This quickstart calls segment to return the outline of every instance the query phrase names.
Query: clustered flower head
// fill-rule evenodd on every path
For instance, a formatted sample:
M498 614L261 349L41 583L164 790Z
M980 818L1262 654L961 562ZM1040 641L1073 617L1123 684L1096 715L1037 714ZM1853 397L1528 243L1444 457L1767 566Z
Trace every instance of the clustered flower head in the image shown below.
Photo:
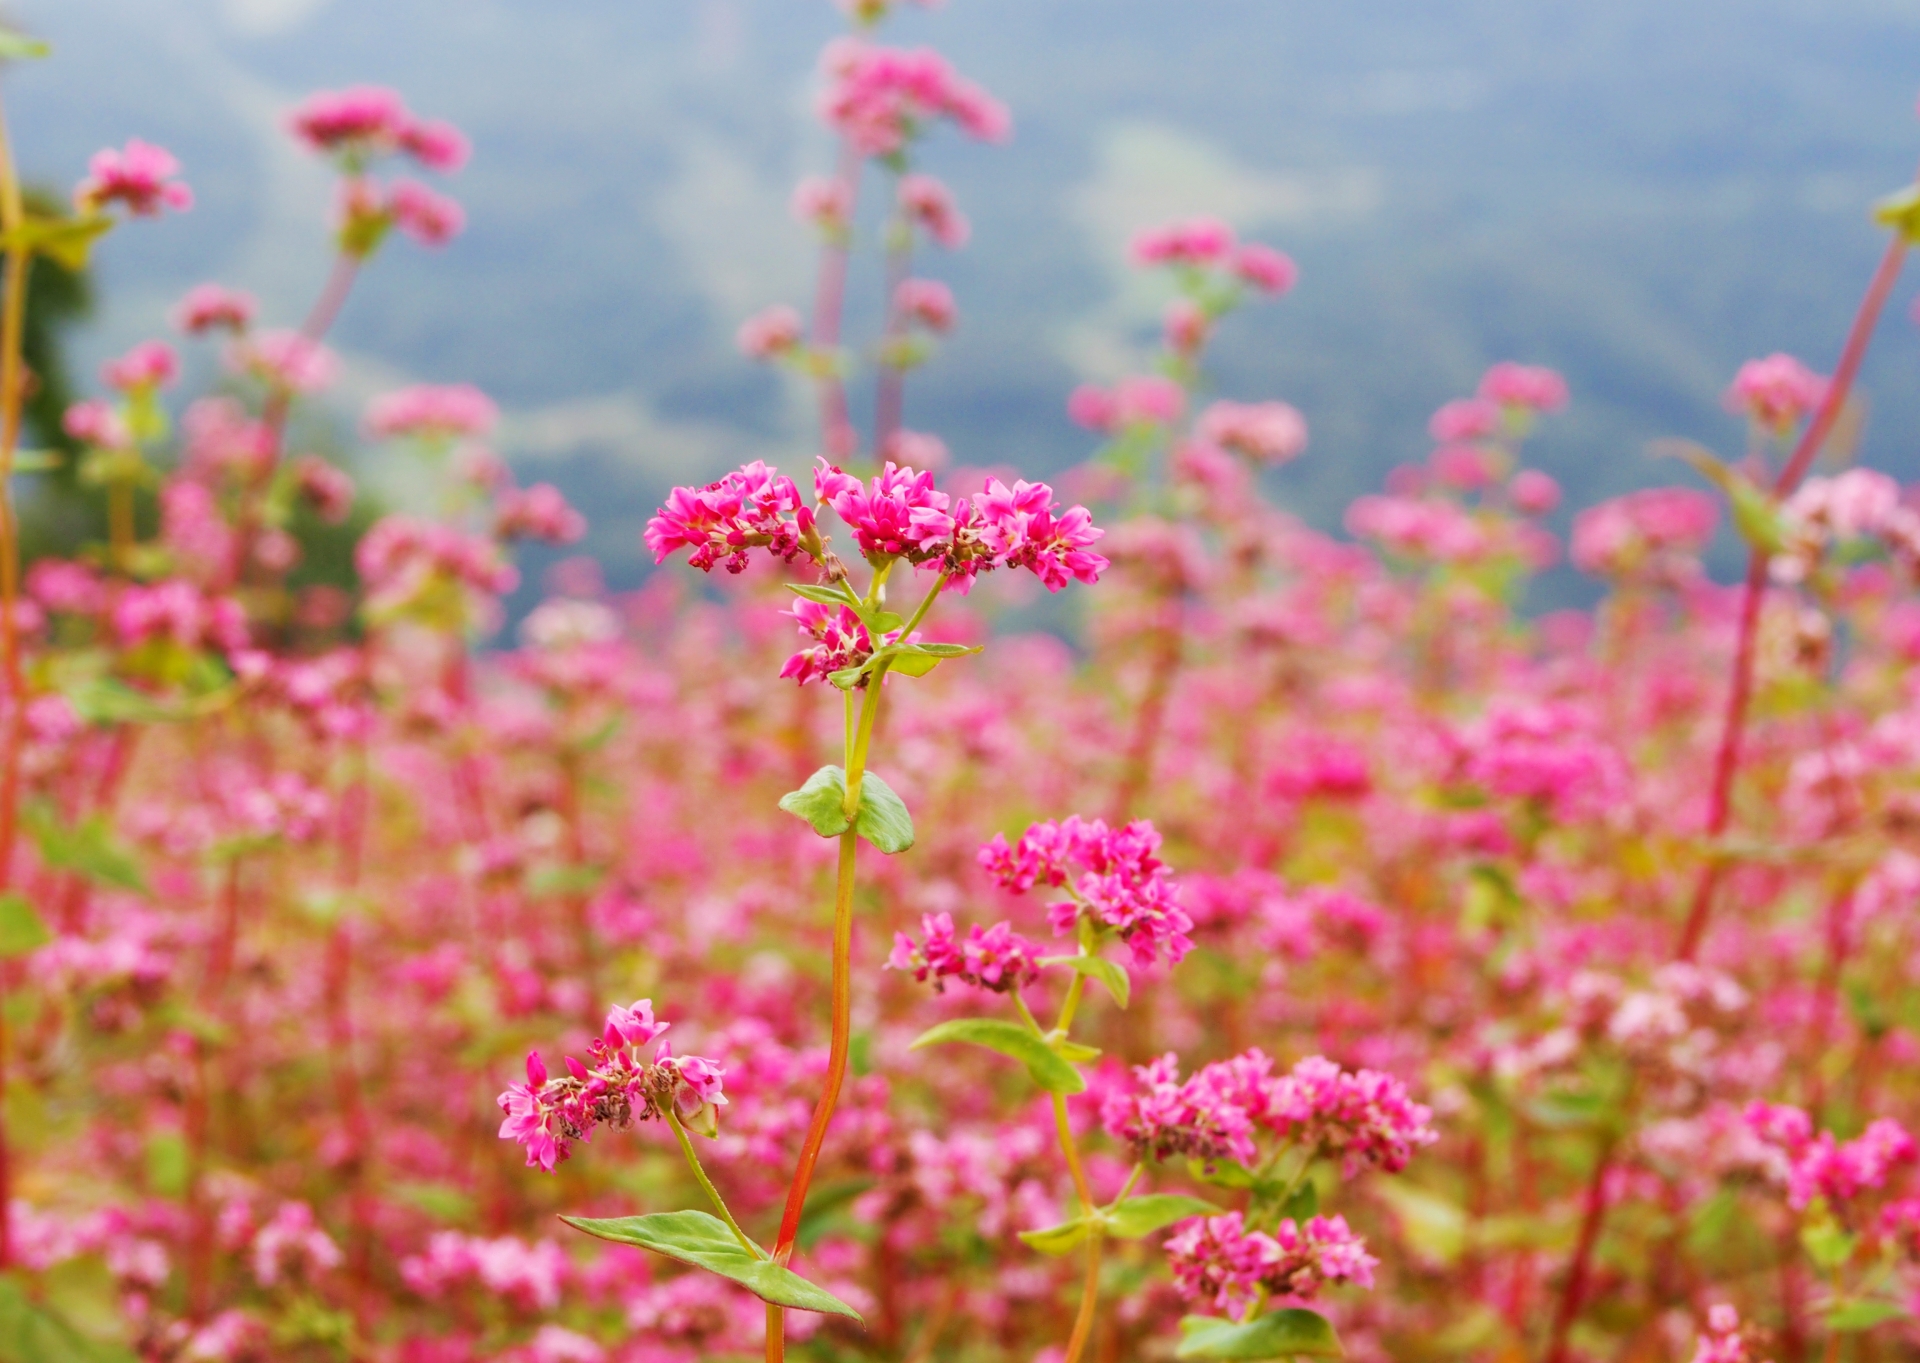
M1366 1251L1365 1242L1353 1233L1342 1216L1313 1217L1302 1226L1289 1217L1280 1221L1273 1234L1245 1229L1241 1212L1187 1221L1165 1244L1177 1288L1190 1300L1202 1302L1239 1319L1258 1301L1271 1297L1301 1301L1313 1299L1324 1285L1341 1282L1371 1288L1378 1260Z
M1257 465L1279 465L1293 460L1305 451L1308 439L1307 423L1297 409L1283 402L1248 404L1220 401L1209 406L1200 416L1196 430L1199 439L1235 453Z
M857 38L844 38L829 46L822 60L829 84L820 104L824 121L864 155L883 158L901 152L936 120L947 117L968 134L983 141L1004 141L1011 133L1011 119L1004 107L979 87L959 76L941 56L929 49L900 50L873 45Z
M744 572L754 548L764 548L787 564L804 555L816 556L818 543L812 508L804 503L794 482L758 460L701 488L677 487L648 524L643 537L659 563L680 548L690 549L689 564L706 572L722 562L730 574Z
M1920 1160L1920 1147L1904 1126L1890 1118L1875 1119L1853 1140L1839 1143L1830 1131L1814 1133L1812 1120L1804 1110L1786 1105L1755 1102L1746 1111L1746 1120L1756 1135L1779 1152L1784 1161L1783 1180L1787 1186L1789 1206L1804 1211L1817 1196L1840 1208L1867 1191L1883 1188L1894 1168Z
M1753 422L1777 435L1787 433L1818 405L1826 393L1828 382L1791 355L1777 353L1761 359L1750 360L1742 364L1724 398L1728 410L1748 417Z
M801 598L788 613L795 619L803 637L814 641L788 658L779 675L804 685L812 681L824 681L836 672L859 666L873 655L875 645L865 625L851 608L845 605L828 605Z
M1124 379L1110 388L1088 385L1080 385L1068 397L1068 414L1078 424L1103 433L1116 434L1139 428L1165 428L1178 421L1186 408L1186 392L1180 384L1159 375L1143 375Z
M384 437L408 437L440 443L459 437L486 437L498 422L498 407L481 389L469 384L444 385L414 385L374 399L365 410L364 427L371 434Z
M177 330L190 335L203 335L219 329L239 334L249 328L257 311L257 301L252 295L214 283L204 283L191 288L174 310L172 320Z
M1284 254L1259 243L1241 243L1228 225L1214 218L1197 218L1142 232L1132 241L1132 258L1138 266L1166 265L1193 270L1218 271L1265 294L1278 295L1290 291L1298 275L1293 261Z
M1749 1363L1750 1355L1737 1310L1730 1304L1718 1303L1709 1308L1706 1331L1699 1335L1691 1363Z
M896 193L897 203L909 222L922 229L933 242L947 249L957 249L965 245L970 235L970 224L957 208L950 190L937 178L920 172L901 177Z
M453 172L464 166L471 148L462 133L446 122L422 119L412 113L396 91L382 87L358 86L344 90L316 92L293 111L287 122L294 135L311 150L336 157L353 173L377 158L404 153L429 170Z
M1646 488L1586 509L1575 518L1571 549L1572 562L1581 570L1601 576L1671 582L1689 581L1698 574L1697 555L1711 539L1719 521L1719 508L1713 498L1692 488Z
M1478 397L1505 409L1537 413L1559 411L1567 405L1569 398L1567 384L1562 376L1550 368L1503 361L1492 366L1483 377L1478 388Z
M526 1061L527 1082L511 1084L496 1100L506 1115L499 1129L500 1138L514 1140L526 1149L527 1166L551 1170L568 1156L571 1142L589 1140L592 1130L603 1124L622 1131L636 1123L671 1116L690 1127L712 1135L719 1107L725 1104L722 1066L698 1056L674 1057L669 1043L661 1041L650 1060L640 1053L668 1030L671 1024L655 1022L650 999L625 1007L615 1005L608 1013L602 1035L591 1042L587 1064L566 1056L564 1076L551 1076L536 1050Z
M1140 819L1112 831L1102 820L1085 821L1074 815L1064 821L1033 824L1014 847L999 833L979 850L978 861L1003 888L1021 894L1039 884L1067 888L1071 897L1048 905L1049 920L1057 936L1070 935L1083 919L1115 933L1130 946L1136 964L1148 965L1162 957L1175 964L1191 950L1191 918L1178 902L1178 889L1157 853L1162 838L1150 822Z
M132 138L122 151L108 148L97 151L89 161L89 174L74 190L75 205L83 213L98 213L116 203L135 217L157 217L164 207L183 212L193 205L193 192L176 178L180 168L178 161L164 148Z
M905 933L897 933L887 964L891 969L911 972L918 982L932 982L939 991L948 979L991 992L1017 992L1039 975L1038 945L1016 933L1006 920L985 929L974 923L964 939L957 937L951 915L943 912L922 917L923 941L917 942Z
M102 382L124 393L149 392L172 383L178 375L178 358L171 347L160 341L148 341L137 344L123 356L104 364L101 372Z

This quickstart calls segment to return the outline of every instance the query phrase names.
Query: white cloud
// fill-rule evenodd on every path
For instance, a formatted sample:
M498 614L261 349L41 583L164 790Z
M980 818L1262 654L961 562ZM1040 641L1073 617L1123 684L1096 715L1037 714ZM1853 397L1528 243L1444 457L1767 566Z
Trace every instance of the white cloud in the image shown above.
M274 36L294 30L309 20L325 7L329 0L224 0L224 11L230 26L249 36Z

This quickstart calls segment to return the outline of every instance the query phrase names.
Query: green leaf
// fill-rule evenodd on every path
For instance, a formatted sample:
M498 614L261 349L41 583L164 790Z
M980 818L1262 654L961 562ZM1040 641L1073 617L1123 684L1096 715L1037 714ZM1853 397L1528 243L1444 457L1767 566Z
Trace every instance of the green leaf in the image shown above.
M832 606L854 606L857 602L844 587L838 585L787 583L788 589L804 599L820 604Z
M1181 1319L1182 1340L1175 1353L1177 1359L1269 1360L1301 1355L1324 1357L1342 1357L1344 1351L1329 1321L1314 1312L1300 1307L1275 1311L1243 1324L1213 1317L1189 1316Z
M891 634L902 628L905 622L903 618L896 613L882 609L869 609L863 606L856 611L877 643L880 636Z
M844 833L851 824L844 810L846 788L844 770L837 765L826 765L814 772L799 789L782 796L778 807L807 821L821 837L834 837Z
M1872 220L1905 236L1909 241L1920 242L1920 185L1911 184L1877 201L1872 208Z
M1128 1199L1110 1208L1106 1215L1111 1234L1122 1239L1139 1239L1179 1222L1195 1217L1218 1214L1222 1209L1204 1200L1191 1196L1172 1194L1152 1194Z
M0 893L0 959L10 959L28 954L52 940L52 935L38 913L25 897L17 892Z
M89 1339L65 1321L31 1302L17 1279L0 1277L0 1359L8 1363L133 1363L133 1353L118 1346Z
M941 658L902 650L897 652L889 651L886 660L890 671L912 677L919 677L927 675L939 665Z
M895 791L870 770L862 775L861 802L855 821L856 831L882 853L892 855L909 850L915 843L915 832L910 812Z
M50 867L79 873L97 882L144 895L149 892L137 862L114 842L103 815L95 815L76 827L62 827L50 811L42 807L31 818L31 831L43 861Z
M48 43L10 29L0 29L0 60L42 59L51 55L52 49Z
M1014 1023L994 1019L964 1018L937 1024L914 1041L910 1049L951 1042L963 1042L991 1049L1023 1063L1036 1083L1047 1092L1069 1094L1085 1091L1085 1080L1078 1071L1031 1031Z
M869 671L874 663L871 658L857 666L838 670L828 675L828 681L837 688L850 691Z
M1736 527L1751 546L1771 555L1783 552L1788 542L1787 529L1778 505L1773 496L1736 469L1722 461L1703 446L1685 440L1663 440L1654 445L1656 453L1681 459L1718 487L1728 498Z
M91 724L103 725L128 722L145 723L159 722L175 717L168 708L148 694L115 679L98 677L83 677L62 688L63 693L81 719Z
M1318 1212L1319 1198L1317 1187L1309 1180L1291 1195L1281 1208L1281 1216L1302 1225Z
M903 652L943 659L954 658L982 653L985 645L970 646L947 642L916 642L900 646Z
M1887 1321L1907 1317L1910 1313L1905 1307L1897 1303L1877 1300L1862 1299L1837 1303L1829 1308L1826 1315L1826 1323L1829 1329L1836 1332L1857 1332L1867 1330Z
M1072 1064L1083 1064L1098 1059L1102 1053L1100 1049L1072 1041L1063 1036L1053 1036L1048 1043L1056 1053Z
M1091 1226L1086 1218L1082 1217L1063 1224L1043 1229L1020 1232L1018 1238L1035 1250L1045 1254L1057 1257L1066 1255L1085 1240Z
M85 268L94 241L113 226L113 218L97 214L74 218L51 218L29 217L14 232L0 235L0 251L28 250L45 255L70 271L76 272Z
M697 1210L612 1219L560 1218L580 1231L609 1241L641 1247L732 1280L767 1302L787 1307L862 1320L853 1308L790 1270L769 1261L757 1247L749 1253L720 1219Z
M1211 1162L1190 1158L1187 1162L1188 1173L1194 1178L1212 1185L1232 1189L1252 1189L1259 1185L1258 1177L1243 1165L1236 1161L1222 1159Z
M1857 1244L1856 1237L1847 1233L1836 1223L1830 1220L1823 1220L1803 1228L1800 1239L1810 1256L1821 1269L1829 1272L1844 1265L1851 1259Z
M1037 963L1043 967L1059 966L1100 982L1121 1009L1127 1008L1130 1000L1130 978L1125 968L1117 963L1098 956L1080 955L1041 958Z
M15 451L12 467L13 473L37 472L50 470L59 467L63 461L63 456L57 450L25 449Z
M1453 1265L1467 1248L1468 1216L1462 1207L1430 1191L1408 1184L1403 1180L1381 1180L1372 1185L1372 1191L1388 1204L1400 1224L1401 1235L1418 1255L1443 1265Z

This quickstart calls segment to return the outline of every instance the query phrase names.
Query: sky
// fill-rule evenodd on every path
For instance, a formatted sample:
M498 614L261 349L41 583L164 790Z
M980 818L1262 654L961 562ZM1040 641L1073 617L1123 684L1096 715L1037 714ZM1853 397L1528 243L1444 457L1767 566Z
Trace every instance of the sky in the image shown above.
M1212 212L1296 257L1302 282L1290 297L1235 319L1218 339L1217 394L1294 402L1312 426L1310 452L1274 478L1276 496L1325 527L1397 464L1425 456L1425 417L1498 358L1550 364L1567 373L1575 403L1543 429L1529 457L1564 482L1573 507L1647 483L1691 477L1646 455L1649 440L1679 434L1733 453L1742 436L1719 397L1741 360L1783 349L1827 370L1883 241L1867 209L1920 165L1920 13L1889 0L952 0L940 11L908 13L888 40L932 44L1012 106L1016 135L1004 148L935 136L921 164L951 182L976 230L968 250L921 263L959 296L960 331L909 393L908 423L944 436L960 461L1058 474L1091 450L1063 413L1068 390L1142 365L1164 295L1123 265L1128 235L1165 218ZM793 181L828 164L833 148L811 119L816 54L838 25L826 0L12 0L12 17L56 46L54 60L8 71L3 90L23 166L36 183L70 185L94 148L138 135L173 148L200 200L189 216L116 234L100 252L101 311L77 342L87 365L163 328L166 309L188 285L211 278L258 292L270 317L297 320L325 276L328 177L280 132L283 113L308 90L380 82L472 134L474 163L446 186L468 206L469 232L439 254L396 241L370 269L334 336L349 371L335 402L343 439L367 396L405 381L476 381L507 409L501 444L524 478L555 480L582 505L616 584L645 573L638 531L665 488L758 456L797 465L809 457L806 395L733 353L733 329L760 306L809 296L810 243L785 210ZM1906 283L1868 367L1862 458L1905 479L1920 477L1920 339ZM878 280L855 273L855 320L870 316ZM404 497L406 482L371 456L366 474Z

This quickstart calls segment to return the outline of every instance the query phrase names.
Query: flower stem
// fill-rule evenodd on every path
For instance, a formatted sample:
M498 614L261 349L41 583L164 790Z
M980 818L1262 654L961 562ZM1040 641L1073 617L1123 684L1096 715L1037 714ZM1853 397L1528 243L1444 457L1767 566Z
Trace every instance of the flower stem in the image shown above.
M664 1115L697 1181L722 1219L744 1249L758 1259L765 1253L740 1228L717 1189L706 1173L686 1131L669 1104L665 1105Z

